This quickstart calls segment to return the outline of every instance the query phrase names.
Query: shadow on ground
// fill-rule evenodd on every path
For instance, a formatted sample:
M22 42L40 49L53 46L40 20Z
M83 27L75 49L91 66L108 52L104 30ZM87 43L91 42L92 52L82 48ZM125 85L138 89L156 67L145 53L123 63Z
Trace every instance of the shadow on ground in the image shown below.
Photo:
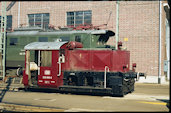
M0 101L1 103L6 93L9 89L10 87L8 86L10 86L12 82L12 78L8 78L7 82L7 86L1 91L0 96Z
M170 108L170 100L166 99L156 99L156 100L167 103L166 105L169 110Z

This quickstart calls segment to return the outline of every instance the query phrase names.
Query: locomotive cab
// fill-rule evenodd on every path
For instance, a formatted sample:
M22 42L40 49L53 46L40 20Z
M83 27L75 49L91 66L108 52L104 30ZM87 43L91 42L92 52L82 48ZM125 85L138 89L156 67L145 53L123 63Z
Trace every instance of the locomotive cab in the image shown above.
M57 87L61 84L60 81L61 77L60 76L62 75L61 68L62 63L66 62L65 61L65 58L64 53L62 53L59 49L67 43L68 42L33 42L35 43L31 43L26 46L25 47L25 54L26 52L25 59L25 68L23 78L23 82L25 86L47 87ZM31 56L30 53L34 54L32 58ZM53 59L54 58L56 59ZM55 67L57 68L54 68Z

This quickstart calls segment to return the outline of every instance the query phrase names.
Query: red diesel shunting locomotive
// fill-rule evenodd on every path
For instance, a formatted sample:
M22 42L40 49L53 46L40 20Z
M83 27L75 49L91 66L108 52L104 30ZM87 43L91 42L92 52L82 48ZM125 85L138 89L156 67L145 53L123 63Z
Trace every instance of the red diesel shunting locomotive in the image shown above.
M25 69L23 75L23 83L26 88L31 88L35 87L42 88L54 88L61 91L78 92L84 92L97 93L110 94L118 96L123 96L128 93L134 91L135 78L137 78L137 74L135 71L136 64L132 64L132 70L130 70L130 52L125 50L120 50L121 43L118 43L119 50L114 50L110 48L83 48L82 44L78 42L64 42L37 42L31 43L25 46L25 50L26 54L25 59ZM32 58L31 55L33 54L35 55ZM143 73L140 74L143 76Z

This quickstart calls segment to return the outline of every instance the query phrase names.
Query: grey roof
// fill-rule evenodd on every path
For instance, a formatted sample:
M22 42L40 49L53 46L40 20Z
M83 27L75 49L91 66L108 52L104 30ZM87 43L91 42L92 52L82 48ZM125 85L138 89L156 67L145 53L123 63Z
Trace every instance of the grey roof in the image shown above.
M14 36L14 35L18 36L19 35L44 35L42 36L49 35L53 35L68 34L81 33L96 34L107 34L105 33L109 30L84 30L76 31L78 30L68 31L62 31L58 30L60 31L53 31L49 32L45 31L16 31L6 34L10 36L10 35Z
M59 50L61 46L65 44L66 43L68 42L66 41L62 41L64 42L35 42L28 44L23 48L26 50Z

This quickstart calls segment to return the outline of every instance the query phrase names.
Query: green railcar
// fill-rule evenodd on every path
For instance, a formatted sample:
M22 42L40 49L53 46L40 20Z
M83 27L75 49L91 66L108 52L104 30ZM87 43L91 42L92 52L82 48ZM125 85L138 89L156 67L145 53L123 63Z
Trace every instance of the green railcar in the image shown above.
M38 28L19 28L17 29L16 29L12 32L8 32L7 35L7 40L6 45L7 43L6 50L6 68L9 69L15 68L16 69L20 67L24 67L25 63L24 65L25 55L24 46L32 42L45 42L64 41L75 41L80 42L83 44L83 48L96 48L101 47L108 48L112 46L105 45L105 44L109 38L109 37L114 36L115 33L113 31L107 30L45 30ZM35 53L30 53L33 54Z

